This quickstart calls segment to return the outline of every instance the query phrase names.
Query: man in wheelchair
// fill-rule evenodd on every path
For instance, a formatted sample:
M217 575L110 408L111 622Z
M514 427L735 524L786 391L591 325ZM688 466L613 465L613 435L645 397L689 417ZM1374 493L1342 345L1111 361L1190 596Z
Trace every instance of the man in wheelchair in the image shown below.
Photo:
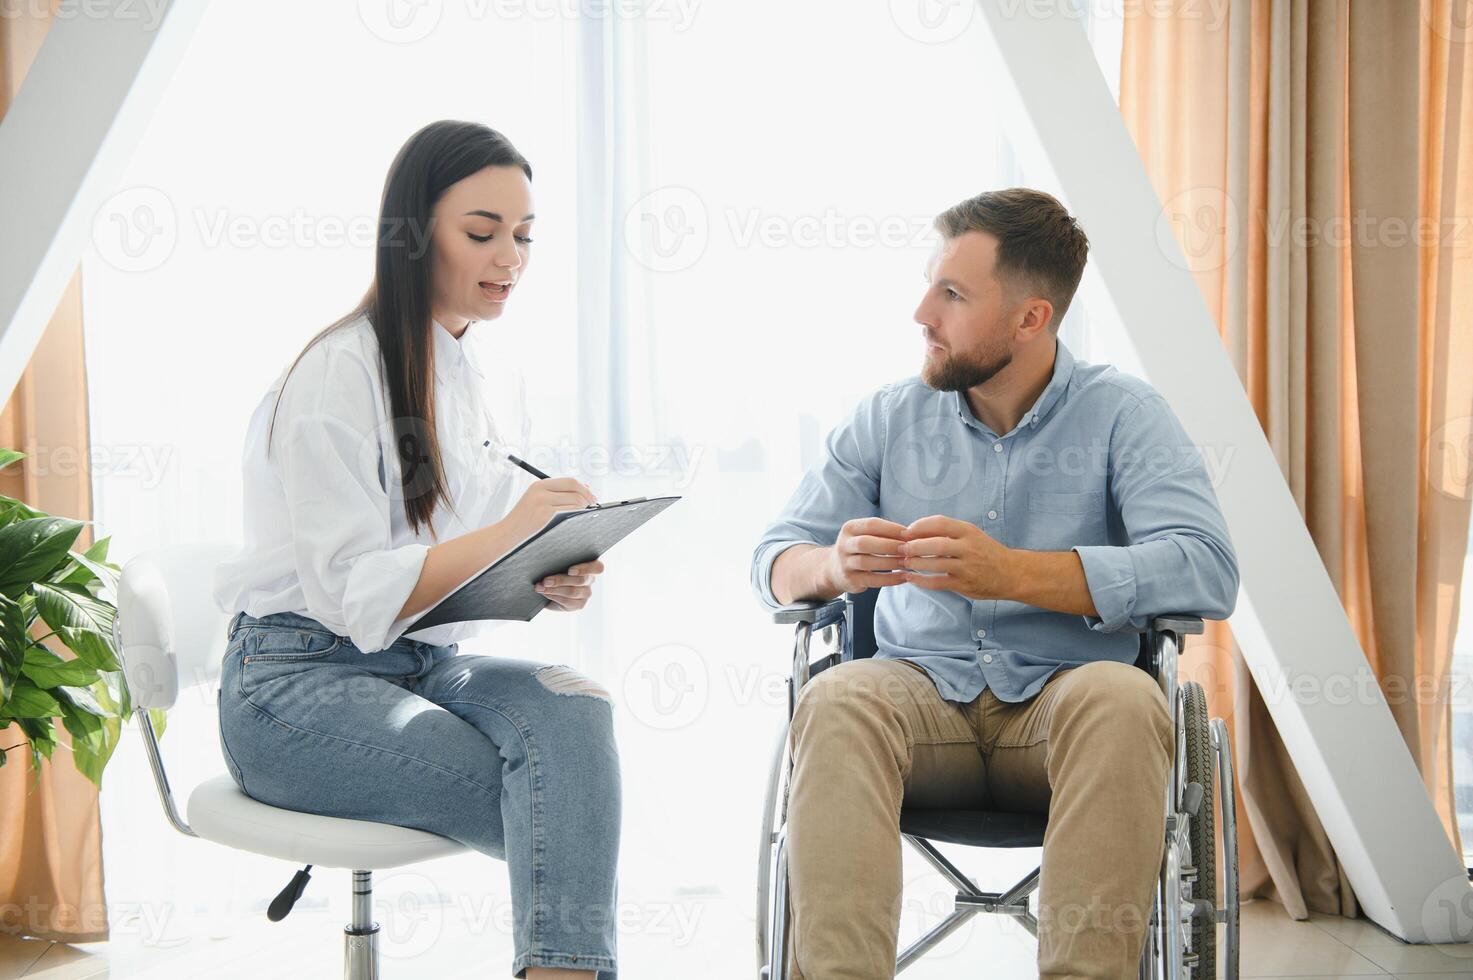
M1077 361L1057 339L1058 326L1082 277L1089 246L1083 230L1055 198L1033 189L982 193L940 214L924 295L914 315L927 345L919 375L875 390L826 439L824 452L755 549L751 581L770 608L880 588L874 616L875 656L832 665L804 686L793 709L788 742L792 763L787 810L788 976L810 980L890 978L895 974L902 873L899 820L901 806L1046 813L1038 912L1039 972L1044 978L1136 976L1162 861L1167 788L1175 747L1172 713L1156 680L1135 666L1141 633L1156 615L1177 613L1221 620L1233 610L1239 583L1236 556L1200 455L1165 401L1149 384L1109 367Z

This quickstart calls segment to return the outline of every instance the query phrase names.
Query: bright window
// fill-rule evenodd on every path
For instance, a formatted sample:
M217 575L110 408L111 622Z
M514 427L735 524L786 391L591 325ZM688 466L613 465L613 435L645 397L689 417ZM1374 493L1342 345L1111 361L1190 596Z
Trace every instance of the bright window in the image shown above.
M440 117L479 119L504 131L532 161L538 218L536 258L509 316L496 323L496 353L526 373L541 456L590 481L603 498L678 492L686 498L611 555L598 600L585 614L499 627L464 650L570 663L601 678L614 694L626 790L620 896L633 924L621 940L628 976L672 976L680 963L725 964L715 976L748 975L759 810L771 749L782 722L791 632L770 624L747 586L751 548L816 456L824 436L868 390L917 372L922 349L911 313L921 293L929 221L941 209L984 189L1024 182L993 112L997 97L977 56L982 23L918 21L895 4L745 2L740 4L647 3L646 17L602 30L569 14L585 4L526 4L521 18L497 19L498 4L427 4L437 20L360 20L352 6L270 2L212 5L97 232L85 274L99 534L112 534L119 560L153 546L238 535L240 450L249 412L272 379L313 333L354 305L367 283L378 194L391 156L416 127ZM137 735L129 732L109 772L104 804L106 860L115 931L172 940L233 931L287 882L291 868L178 837L158 812ZM411 906L482 917L488 963L508 950L504 867L478 856L381 874L377 889L389 915ZM196 688L174 711L164 745L178 793L221 771L211 694ZM589 79L590 36L616 39L597 62L625 101L606 116L609 181L592 187L587 128L607 79ZM933 881L910 894L903 930L913 936L944 907L945 888ZM298 907L344 909L345 876L323 872ZM962 850L954 857L988 882L1010 883L1037 854L985 865ZM1087 285L1063 336L1088 358L1089 318L1102 308ZM1031 962L1020 929L978 922L947 941L950 949L975 931L1005 932ZM600 462L606 432L623 434L624 464ZM953 967L945 955L912 972L940 977ZM584 401L579 379L607 387L596 403ZM411 950L423 937L390 934L384 940Z

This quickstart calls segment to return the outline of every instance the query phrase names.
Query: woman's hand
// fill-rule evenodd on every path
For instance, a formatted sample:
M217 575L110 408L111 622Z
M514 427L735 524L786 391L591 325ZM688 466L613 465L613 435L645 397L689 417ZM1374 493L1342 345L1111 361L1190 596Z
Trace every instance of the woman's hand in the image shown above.
M605 570L602 561L595 560L572 566L565 575L548 576L535 585L536 591L550 599L553 608L568 611L583 609L591 596L591 587L594 577Z
M570 476L536 481L530 485L506 516L505 521L520 532L522 536L530 536L543 528L558 511L577 510L595 503L596 499L590 489Z

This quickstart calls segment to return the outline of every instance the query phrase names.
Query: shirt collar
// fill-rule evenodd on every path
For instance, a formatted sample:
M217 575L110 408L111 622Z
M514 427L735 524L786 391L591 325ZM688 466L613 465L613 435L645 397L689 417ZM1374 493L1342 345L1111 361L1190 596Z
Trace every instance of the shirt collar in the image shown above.
M448 383L453 379L456 365L465 364L480 377L485 377L483 368L479 361L476 339L476 321L471 321L458 340L437 320L431 320L434 339L434 368L437 382Z
M1013 431L1017 431L1026 425L1036 429L1047 417L1069 385L1075 366L1075 359L1064 343L1056 338L1056 355L1050 381L1033 405L1021 418ZM951 393L956 409L963 420L970 424L985 428L982 422L976 419L966 399L964 390Z

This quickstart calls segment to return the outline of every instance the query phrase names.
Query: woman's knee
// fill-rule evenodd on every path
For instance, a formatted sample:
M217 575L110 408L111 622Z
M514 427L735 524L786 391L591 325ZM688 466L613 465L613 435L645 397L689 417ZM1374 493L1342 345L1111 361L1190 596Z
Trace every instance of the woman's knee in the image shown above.
M534 676L546 689L557 695L571 697L584 697L597 699L612 704L612 699L607 689L593 679L565 665L547 665L535 671Z
M590 753L586 758L608 757L612 766L617 755L613 728L612 699L607 689L596 680L566 665L555 664L538 667L532 675L542 696L527 706L526 717L534 736L545 743L561 743L567 740L588 748L600 748L607 751Z

